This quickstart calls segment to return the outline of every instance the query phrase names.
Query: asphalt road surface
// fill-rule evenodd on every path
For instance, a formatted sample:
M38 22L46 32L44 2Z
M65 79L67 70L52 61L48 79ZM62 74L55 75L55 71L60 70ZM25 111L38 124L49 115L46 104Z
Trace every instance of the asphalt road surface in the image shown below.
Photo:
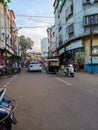
M22 73L6 79L0 79L0 87L6 86L7 90L7 94L13 97L14 97L17 102L17 106L15 111L15 115L18 121L17 125L13 125L13 130L98 130L98 77L94 75L88 74L82 72L80 73L76 73L74 78L66 77L65 76L63 72L59 72L58 74L47 74L44 70L41 72L33 72L31 73L27 72L27 68L26 68L21 72Z

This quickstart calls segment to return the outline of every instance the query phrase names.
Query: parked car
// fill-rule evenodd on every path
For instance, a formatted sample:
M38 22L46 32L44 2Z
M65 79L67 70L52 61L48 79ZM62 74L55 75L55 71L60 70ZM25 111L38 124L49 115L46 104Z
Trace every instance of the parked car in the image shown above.
M28 66L28 72L33 71L40 71L41 73L42 69L42 64L41 63L37 61L35 61L31 62Z

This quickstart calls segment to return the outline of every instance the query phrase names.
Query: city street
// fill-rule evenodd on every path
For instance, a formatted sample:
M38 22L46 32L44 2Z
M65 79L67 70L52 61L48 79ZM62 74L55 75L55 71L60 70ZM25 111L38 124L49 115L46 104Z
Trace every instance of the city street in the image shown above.
M16 99L17 105L15 112L15 116L18 122L16 125L13 125L13 130L65 130L97 130L98 128L98 76L97 76L83 72L79 72L75 73L75 77L74 78L66 77L63 72L59 72L56 74L47 74L44 69L42 72L29 72L28 73L27 68L23 68L23 69L21 73L8 78L6 78L0 79L0 88L2 87L6 87L7 89L7 94Z

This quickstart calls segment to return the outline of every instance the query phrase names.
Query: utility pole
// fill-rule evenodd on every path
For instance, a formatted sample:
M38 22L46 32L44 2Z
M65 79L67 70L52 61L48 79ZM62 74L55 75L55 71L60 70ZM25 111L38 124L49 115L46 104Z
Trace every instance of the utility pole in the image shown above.
M93 46L92 48L93 38L93 34L92 29L93 23L92 25L93 20L91 16L90 18L90 51L91 63L91 74L93 74L93 65L92 52Z
M90 16L90 51L91 63L91 74L93 74L93 64L92 53L93 45L92 47L93 39L93 33L92 29L93 25L93 18L94 17ZM95 0L90 0L90 4L92 4L93 5Z

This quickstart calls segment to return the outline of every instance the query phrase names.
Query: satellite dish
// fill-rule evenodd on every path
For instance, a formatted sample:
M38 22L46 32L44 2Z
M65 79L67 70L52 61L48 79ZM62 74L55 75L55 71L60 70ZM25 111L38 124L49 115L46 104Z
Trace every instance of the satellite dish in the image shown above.
M94 4L94 0L90 0L90 4Z

